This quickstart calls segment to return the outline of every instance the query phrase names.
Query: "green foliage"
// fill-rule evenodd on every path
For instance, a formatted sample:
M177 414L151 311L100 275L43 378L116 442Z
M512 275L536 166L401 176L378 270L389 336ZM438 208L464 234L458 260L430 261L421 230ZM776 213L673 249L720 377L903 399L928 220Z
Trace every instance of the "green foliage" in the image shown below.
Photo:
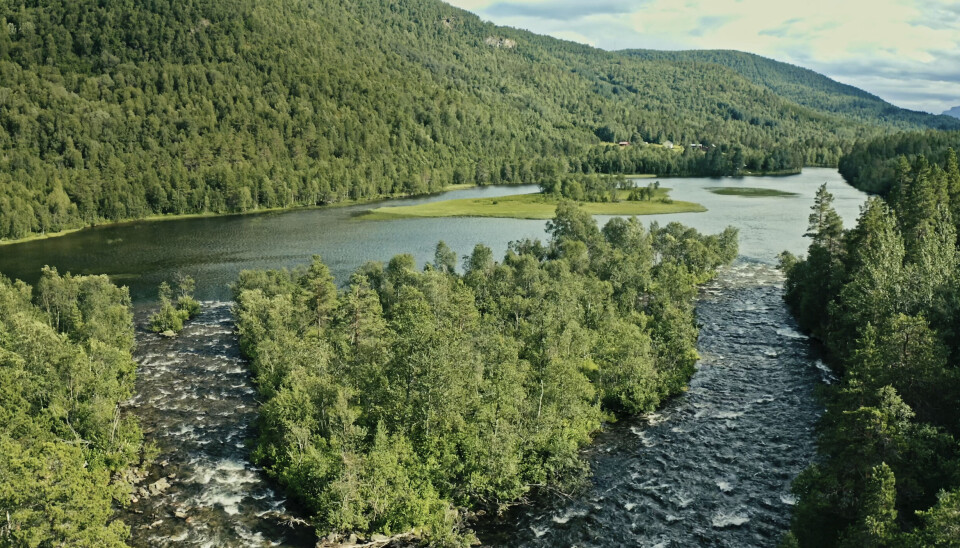
M951 513L951 495L943 493L937 505L937 493L960 485L960 407L960 374L955 365L960 349L956 327L960 321L957 242L950 172L955 171L955 157L951 150L944 169L919 156L912 165L904 159L898 161L898 177L887 199L871 198L864 205L856 228L845 232L831 205L832 197L822 187L816 198L808 234L813 240L805 260L785 254L781 260L788 278L785 298L802 327L822 339L830 353L832 367L843 376L839 385L826 391L827 411L822 422L818 448L822 458L798 477L793 488L799 496L792 531L800 546L955 546L960 538L942 519Z
M60 276L55 269L45 268L36 289L0 278L0 517L0 546L124 546L129 532L124 524L114 518L114 505L129 499L128 487L110 477L139 461L142 437L137 421L120 410L120 403L132 395L134 386L133 327L128 291L115 286L104 276Z
M158 290L158 296L160 303L160 309L149 318L149 325L151 330L158 333L172 332L176 334L183 330L184 323L199 315L202 305L192 297L196 282L190 276L178 275L176 296L167 282L162 282Z
M630 50L624 52L644 59L680 62L717 64L731 69L751 82L800 105L819 111L830 112L850 120L868 121L877 117L883 117L898 128L907 129L917 125L937 129L957 129L960 124L946 116L929 116L925 113L900 109L893 109L891 104L863 90L841 83L808 69L745 52L726 50L698 50L676 51ZM824 157L830 155L831 150L817 151L817 156L805 158L806 164L829 165ZM729 106L729 117L742 118L746 114L734 106Z
M450 545L470 540L461 523L461 507L495 510L538 487L564 489L577 485L587 470L579 452L607 417L651 410L684 387L694 368L697 331L693 310L696 285L737 255L736 231L708 237L677 225L647 230L635 219L613 219L601 232L592 217L565 201L550 224L551 242L514 242L501 263L481 244L463 259L463 275L455 271L456 255L441 241L433 263L418 271L411 255L397 255L386 265L371 263L355 272L345 290L329 293L329 274L319 261L293 271L243 272L235 286L237 327L262 399L255 459L310 511L318 530L390 534L421 529L433 544ZM332 314L317 327L313 305L319 286Z
M252 0L120 2L30 0L2 10L0 33L0 239L18 238L101 222L163 214L240 212L437 191L452 183L538 183L571 174L652 173L668 176L799 169L803 165L834 165L848 142L894 129L922 129L943 124L941 118L903 111L872 98L848 99L855 94L839 84L801 92L719 66L676 59L645 59L595 49L492 24L436 0L385 3L380 0L256 2ZM602 142L611 138L631 141L626 148ZM676 141L676 151L646 144Z
M857 142L848 153L844 155L839 163L839 171L849 183L864 191L885 195L896 185L903 171L901 162L913 163L921 154L933 163L947 168L951 163L950 157L955 156L951 164L956 167L955 150L960 149L960 131L928 131L922 132L895 133ZM960 181L960 176L954 176L953 181Z

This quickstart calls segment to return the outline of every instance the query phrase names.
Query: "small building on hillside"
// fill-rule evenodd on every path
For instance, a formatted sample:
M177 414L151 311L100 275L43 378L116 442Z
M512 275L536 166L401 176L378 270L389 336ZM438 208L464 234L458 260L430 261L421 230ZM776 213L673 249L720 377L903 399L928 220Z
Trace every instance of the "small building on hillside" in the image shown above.
M626 147L630 145L630 142L628 141L621 141L618 143L620 147Z
M662 145L663 147L668 149L672 149L674 148L674 144L672 141L668 140L666 141L664 141Z

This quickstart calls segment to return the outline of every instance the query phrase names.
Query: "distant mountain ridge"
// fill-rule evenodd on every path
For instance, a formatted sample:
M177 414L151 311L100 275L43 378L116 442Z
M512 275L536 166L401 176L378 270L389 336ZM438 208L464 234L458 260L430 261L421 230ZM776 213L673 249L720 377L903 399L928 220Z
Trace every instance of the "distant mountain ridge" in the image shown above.
M943 115L950 116L956 118L960 118L960 106L956 106L949 109L947 110L942 113Z
M749 170L795 169L803 165L836 165L843 151L857 140L895 131L960 126L954 118L906 111L804 69L739 53L610 52L481 21L477 16L435 0L248 0L54 1L27 0L0 14L0 240L156 214L220 213L327 203L436 191L451 183L535 183L569 173L651 172L665 175L724 174L739 150ZM704 149L650 147L668 141ZM632 146L610 146L624 140Z
M624 50L624 54L644 59L677 62L710 63L730 68L748 80L798 104L858 121L879 120L896 124L912 125L945 130L960 129L956 122L943 116L904 109L891 104L868 92L850 85L838 82L812 70L750 53L731 50L688 50L684 51ZM955 116L960 118L960 107L957 107Z

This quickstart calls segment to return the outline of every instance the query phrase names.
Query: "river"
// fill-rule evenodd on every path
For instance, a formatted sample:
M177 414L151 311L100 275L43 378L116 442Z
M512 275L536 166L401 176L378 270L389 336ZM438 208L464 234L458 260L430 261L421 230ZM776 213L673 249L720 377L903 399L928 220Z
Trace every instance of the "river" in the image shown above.
M821 375L807 340L798 334L782 303L782 280L772 267L780 250L803 252L807 243L802 236L817 186L826 182L847 225L852 225L866 196L845 184L834 170L808 169L801 175L781 178L707 179L665 179L673 198L705 204L709 212L644 217L645 222L679 221L704 231L717 232L730 224L741 229L741 257L702 293L698 308L701 360L688 392L670 402L658 414L610 426L586 453L595 474L587 490L571 499L546 497L483 526L481 537L485 543L506 546L606 546L627 544L645 546L770 546L788 526L790 506L789 483L813 456L813 426L819 412L812 392ZM241 269L293 267L320 253L340 283L366 260L387 260L396 253L409 252L421 263L431 259L436 242L441 238L462 255L482 241L501 256L510 240L545 237L543 221L492 219L413 219L389 221L358 221L356 214L381 204L226 217L131 223L90 229L57 238L0 247L0 273L33 283L45 263L73 273L105 273L131 289L139 328L136 356L140 366L136 395L127 407L141 418L147 438L161 451L148 484L164 478L171 484L164 494L145 497L121 515L132 528L134 546L228 546L311 545L311 532L295 523L299 514L248 460L247 440L254 435L255 393L237 347L229 311L229 284ZM175 340L162 339L141 329L155 299L156 285L178 273L193 275L206 310ZM405 205L440 199L507 195L537 190L532 186L479 188L402 201ZM796 192L798 196L754 198L716 195L707 189L718 186L774 188Z

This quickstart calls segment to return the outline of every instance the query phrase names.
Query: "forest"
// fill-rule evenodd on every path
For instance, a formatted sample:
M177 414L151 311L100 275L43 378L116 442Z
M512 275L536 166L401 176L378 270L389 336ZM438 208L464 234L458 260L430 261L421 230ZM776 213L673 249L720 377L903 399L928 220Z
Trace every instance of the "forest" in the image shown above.
M875 194L886 195L904 175L904 170L921 155L937 169L943 169L947 167L953 151L960 150L960 131L929 131L917 132L895 133L856 143L849 152L842 157L839 163L839 171L846 181L859 189ZM902 160L907 162L906 168Z
M764 72L764 81L789 83L773 89L722 63L645 58L593 48L491 24L436 0L205 1L0 0L0 241L108 222L153 216L234 212L334 203L440 190L450 184L538 183L571 173L650 173L664 176L795 170L804 165L833 166L854 141L889 131L940 127L954 119L906 112L873 98L865 111L840 84L797 87L779 64Z
M0 546L63 546L96 548L125 546L130 529L114 516L115 507L130 500L130 486L119 479L124 471L141 460L142 433L136 419L121 408L121 403L133 395L136 364L131 355L135 340L128 290L114 286L106 276L62 276L54 269L45 269L35 288L0 277L0 516Z
M470 512L498 512L538 492L565 492L575 488L589 473L579 452L604 422L654 409L668 397L683 390L694 369L698 329L693 312L697 287L737 255L737 230L729 228L719 235L704 235L676 223L646 228L635 218L614 218L600 230L595 220L571 202L562 202L549 226L550 241L514 241L500 263L482 243L462 258L440 241L434 261L419 270L411 255L397 255L386 264L372 262L358 269L340 291L320 257L298 270L243 271L235 285L235 316L242 350L249 359L262 404L253 458L306 508L320 536L343 538L352 533L390 535L415 531L434 545L468 545Z
M829 363L840 381L824 390L826 412L819 427L819 460L802 473L793 486L798 499L792 530L783 545L811 547L956 546L960 538L960 369L960 276L957 237L960 218L960 175L955 151L948 150L942 163L932 163L922 154L912 162L899 158L894 183L886 198L872 197L864 204L856 228L845 231L824 186L816 196L808 235L812 240L805 259L782 255L782 265L788 274L785 299L802 327L823 342Z
M745 52L730 50L692 50L684 51L624 50L626 54L644 59L694 64L714 64L727 67L751 82L799 105L834 114L848 119L866 122L882 117L898 129L908 129L919 125L940 130L955 130L960 128L955 121L946 116L930 117L927 113L899 108L864 90L838 82L812 70Z

